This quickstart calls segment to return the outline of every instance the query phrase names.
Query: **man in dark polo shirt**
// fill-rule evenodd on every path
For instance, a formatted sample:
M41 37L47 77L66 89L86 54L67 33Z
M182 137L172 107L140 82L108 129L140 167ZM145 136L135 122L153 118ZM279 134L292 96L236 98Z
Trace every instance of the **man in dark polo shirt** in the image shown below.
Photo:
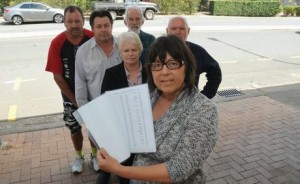
M179 16L175 16L177 17L174 17L169 20L168 27L166 28L167 34L171 34L177 36L187 43L188 46L194 55L196 62L197 67L196 74L195 86L198 88L199 79L201 74L206 72L206 76L207 80L206 84L201 91L202 94L209 98L213 98L217 92L217 91L222 80L222 75L220 67L217 61L202 47L201 46L191 42L187 41L187 37L188 37L190 31L190 27L188 25L187 20L183 17Z

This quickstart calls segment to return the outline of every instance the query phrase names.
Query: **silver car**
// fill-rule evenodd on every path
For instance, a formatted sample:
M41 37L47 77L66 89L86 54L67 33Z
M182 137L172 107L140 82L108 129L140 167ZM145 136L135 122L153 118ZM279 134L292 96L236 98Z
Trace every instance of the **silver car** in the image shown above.
M63 17L64 11L63 9L59 9L53 8L48 5L42 3L30 2L24 2L26 3L21 3L14 6L9 7L5 7L3 13L3 17L6 21L14 23L15 25L19 25L23 23L23 22L52 21L56 23L60 23L63 22Z

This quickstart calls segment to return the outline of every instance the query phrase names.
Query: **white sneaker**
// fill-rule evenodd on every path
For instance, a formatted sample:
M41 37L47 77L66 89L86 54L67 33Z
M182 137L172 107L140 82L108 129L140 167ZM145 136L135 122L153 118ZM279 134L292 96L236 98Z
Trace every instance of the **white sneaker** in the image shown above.
M96 172L97 172L101 169L99 167L97 158L94 156L93 157L91 153L91 163L92 169Z
M82 172L83 171L84 159L83 157L77 156L72 166L72 170L73 174L77 174Z

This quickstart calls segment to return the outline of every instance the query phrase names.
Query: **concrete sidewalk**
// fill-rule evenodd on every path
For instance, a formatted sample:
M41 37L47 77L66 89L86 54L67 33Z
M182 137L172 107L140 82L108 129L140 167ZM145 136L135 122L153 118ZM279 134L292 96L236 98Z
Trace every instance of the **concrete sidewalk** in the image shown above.
M255 95L245 98L239 98L227 101L218 100L219 120L219 138L216 146L210 156L204 164L208 175L208 184L235 184L233 183L246 184L259 183L266 184L273 183L300 184L300 109L287 105L268 96L262 95ZM74 159L74 153L70 137L69 132L63 125L62 127L33 131L22 133L14 133L0 136L1 141L6 143L0 151L0 184L14 183L95 183L97 175L89 166L89 155L90 151L87 139L85 139L84 145L86 156L86 162L84 172L78 175L71 174L70 167ZM46 119L51 119L50 116Z

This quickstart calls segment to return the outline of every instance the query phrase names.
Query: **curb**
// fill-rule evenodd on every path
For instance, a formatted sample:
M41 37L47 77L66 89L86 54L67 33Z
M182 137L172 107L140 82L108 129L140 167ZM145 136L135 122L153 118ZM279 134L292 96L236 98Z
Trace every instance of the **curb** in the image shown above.
M7 120L0 120L0 136L10 134L21 133L35 131L54 128L63 127L65 126L62 113L56 113L52 114L48 114L36 116L27 117L23 117L15 120L16 121L11 122ZM259 91L260 90L248 90L244 91L241 91L243 95L231 97L222 97L218 95L217 95L211 100L213 101L218 104L218 103L222 103L228 101L240 100L245 98L249 98L259 96L265 96L265 94L264 93Z

